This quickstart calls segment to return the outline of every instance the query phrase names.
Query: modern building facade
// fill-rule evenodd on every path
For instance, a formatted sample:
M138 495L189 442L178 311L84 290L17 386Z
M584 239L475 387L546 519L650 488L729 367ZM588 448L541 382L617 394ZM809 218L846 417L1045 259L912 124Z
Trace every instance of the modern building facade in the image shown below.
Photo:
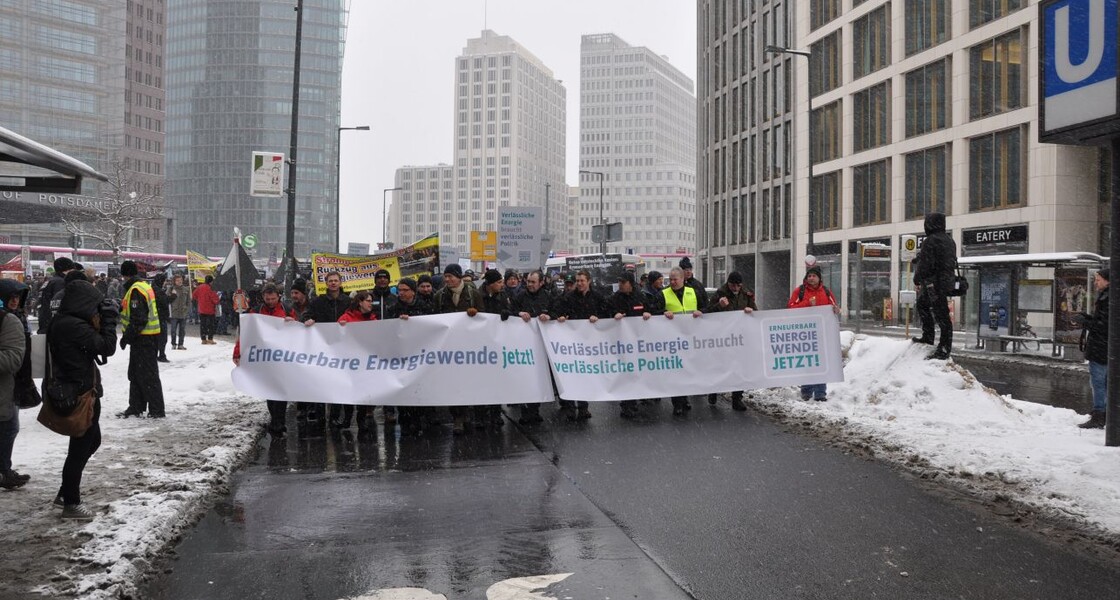
M397 236L389 239L396 244L406 244L434 232L433 225L438 224L441 244L453 246L465 256L469 251L470 231L496 230L499 208L509 206L549 207L548 229L555 239L567 239L567 209L565 205L565 162L566 90L542 62L513 39L485 29L479 38L470 39L456 62L455 81L452 199L442 197L447 190L441 187L439 202L431 201L430 177L425 183L426 197L406 178L417 174L416 169L440 170L440 186L445 184L442 167L406 168L398 169L396 185L403 188L394 202L392 221L400 224Z
M131 190L163 208L165 122L164 57L167 18L165 0L126 0L124 100L124 144L120 159ZM164 210L164 218L141 221L133 233L130 246L156 252L172 251L175 247L172 211Z
M445 163L427 166L405 166L397 169L393 185L400 190L390 192L391 203L389 212L388 235L390 240L401 240L396 244L408 244L434 233L440 233L441 244L446 245L445 240L452 239L455 226L453 207L455 186L454 168ZM465 249L469 249L469 245L460 245Z
M698 269L703 280L715 287L733 270L740 272L762 308L784 308L792 275L793 207L796 174L790 150L795 128L791 83L798 56L765 51L768 45L784 47L791 44L788 33L795 9L803 4L788 0L766 0L748 3L698 0L697 188L698 220Z
M104 173L111 173L114 162L120 162L125 144L126 34L126 6L125 2L107 3L95 0L59 0L48 2L29 0L12 0L0 4L0 123L11 130L80 160ZM0 239L12 243L69 246L69 233L59 224L0 226ZM101 197L104 184L86 178L81 191L82 196Z
M167 100L166 183L165 198L176 211L178 247L217 256L227 252L236 225L245 234L256 234L258 256L282 255L286 240L286 197L266 198L249 196L249 180L252 151L271 151L289 155L296 18L292 3L275 0L178 0L168 4L166 79ZM313 251L336 251L337 149L345 23L344 0L305 0L301 47L295 256L306 257Z
M866 320L900 320L899 292L911 286L899 252L900 235L922 234L925 214L944 211L961 255L1086 251L1108 253L1109 158L1105 150L1038 143L1038 14L1036 1L944 0L812 0L798 4L784 0L744 4L698 1L700 97L700 216L705 275L723 277L721 266L749 273L764 307L778 307L802 276L812 228L813 253L849 318L859 309ZM953 309L963 322L977 311L975 293ZM860 243L875 245L871 256L858 260ZM767 52L769 45L810 54Z
M580 175L576 251L580 253L599 252L600 244L591 240L592 226L601 222L622 222L624 240L608 244L608 251L638 253L692 253L696 247L696 195L695 191L696 137L696 104L692 80L649 48L631 46L613 33L583 35L581 42Z
M795 264L802 264L810 224L814 233L815 251L834 290L851 315L858 303L867 319L888 320L900 289L911 288L898 253L901 234L922 234L925 214L942 211L962 256L1102 250L1108 232L1100 226L1108 163L1099 150L1038 143L1038 14L1036 1L944 0L814 0L800 5L794 17L796 46L811 51L810 69L796 68L796 181L807 181L812 160L812 184L796 186ZM884 244L886 251L860 263L857 242ZM975 312L975 307L955 306L962 319ZM858 280L862 279L862 297L854 298ZM814 220L807 219L811 191Z

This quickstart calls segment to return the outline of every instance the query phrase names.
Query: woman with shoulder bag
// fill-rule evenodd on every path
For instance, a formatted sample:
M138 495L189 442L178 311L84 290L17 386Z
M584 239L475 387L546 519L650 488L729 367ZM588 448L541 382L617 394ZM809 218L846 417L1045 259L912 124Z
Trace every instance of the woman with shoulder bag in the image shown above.
M111 356L116 348L116 333L119 311L115 303L105 300L100 292L83 277L67 283L59 308L50 325L48 335L48 346L52 384L73 389L80 395L92 390L94 394L93 418L90 426L82 435L70 437L68 453L63 467L61 488L53 503L62 506L64 519L92 520L94 513L80 501L80 484L85 465L100 445L101 439L99 420L103 392L97 367L98 358ZM44 397L44 403L51 401L49 397Z

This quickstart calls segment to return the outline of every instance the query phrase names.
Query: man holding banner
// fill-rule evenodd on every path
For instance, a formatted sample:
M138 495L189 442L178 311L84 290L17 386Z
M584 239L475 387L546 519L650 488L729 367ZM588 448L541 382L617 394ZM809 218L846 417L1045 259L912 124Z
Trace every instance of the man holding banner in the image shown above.
M670 272L670 286L662 291L665 303L665 317L673 319L674 314L680 314L691 313L695 319L703 315L699 309L699 299L696 291L693 287L685 285L686 278L684 269L680 267L673 267ZM676 396L671 398L674 416L683 416L691 407L687 396ZM682 264L688 259L682 259Z
M618 289L607 302L615 320L620 320L626 317L641 317L645 320L650 320L651 314L644 300L644 294L635 290L635 283L633 271L625 271L617 277L618 283ZM625 419L631 419L638 416L637 400L625 400L620 402L620 416Z
M557 302L553 316L558 322L562 323L569 319L576 320L586 319L593 323L601 317L607 317L609 312L604 299L595 290L591 289L591 276L589 270L580 270L575 277L575 289L564 293ZM569 421L586 420L591 418L588 401L560 400L560 409Z
M463 277L463 271L459 264L453 263L446 266L444 270L444 287L434 294L435 313L440 314L459 312L465 312L472 317L484 308L482 296L474 287L467 284ZM467 407L461 406L453 406L448 409L453 419L453 434L460 435L465 434L469 412Z

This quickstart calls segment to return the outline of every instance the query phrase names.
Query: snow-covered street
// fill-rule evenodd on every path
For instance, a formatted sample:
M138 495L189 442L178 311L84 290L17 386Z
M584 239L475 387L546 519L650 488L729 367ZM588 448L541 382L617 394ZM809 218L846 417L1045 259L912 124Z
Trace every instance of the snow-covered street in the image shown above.
M106 390L101 419L104 442L87 467L82 487L85 501L97 509L99 517L91 523L62 522L51 502L58 488L67 440L36 423L37 409L23 411L13 459L15 468L33 478L23 489L0 492L3 514L0 541L6 547L0 597L17 597L31 589L47 597L118 598L135 594L134 584L150 570L153 558L166 551L206 508L208 500L225 491L233 471L252 455L267 415L263 402L237 394L230 381L230 343L199 347L196 340L186 351L170 352L171 363L160 366L167 404L167 419L119 419L114 416L127 406L127 356L114 356L102 371ZM1084 417L1068 410L998 396L953 363L923 360L926 349L898 339L858 336L846 332L841 336L848 358L844 384L830 384L828 403L802 402L791 388L754 393L754 407L871 449L875 455L915 471L930 473L981 491L997 490L1045 513L1072 520L1115 540L1120 534L1120 449L1104 447L1104 431L1077 429ZM602 419L616 419L612 411L601 411Z
M5 548L4 579L0 586L0 598L34 589L46 597L119 598L132 592L132 584L148 571L151 558L167 548L180 532L200 515L208 498L225 490L233 470L249 455L267 416L263 403L237 394L230 381L232 345L223 341L214 346L199 346L196 339L183 351L169 352L172 363L160 365L168 418L162 419L119 419L115 415L128 407L127 352L118 352L101 371L105 391L100 422L104 441L85 469L82 485L84 502L95 508L99 516L90 523L62 521L51 502L58 490L68 439L46 429L36 421L37 408L20 412L21 428L13 454L13 467L33 478L24 488L0 493L4 523L0 540Z

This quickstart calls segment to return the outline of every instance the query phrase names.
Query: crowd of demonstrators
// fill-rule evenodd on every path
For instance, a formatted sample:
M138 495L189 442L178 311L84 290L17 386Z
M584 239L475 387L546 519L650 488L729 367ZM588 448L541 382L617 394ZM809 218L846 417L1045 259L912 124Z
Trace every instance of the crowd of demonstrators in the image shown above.
M823 276L821 268L817 264L808 268L802 284L794 288L788 303L788 308L802 308L831 305L834 314L840 315L840 308L831 290L823 284ZM803 400L827 401L827 384L811 384L801 386L801 396Z
M955 242L946 231L945 214L933 212L925 216L924 227L926 237L914 261L915 265L914 283L917 289L916 309L921 321L922 335L912 340L918 343L933 345L935 341L934 332L935 322L940 331L937 348L930 358L947 359L951 355L953 331L948 304L948 298L954 284L954 277L957 266Z
M1092 406L1089 420L1078 426L1087 429L1103 428L1106 422L1107 400L1107 391L1109 315L1109 290L1110 268L1103 268L1094 275L1094 285L1098 293L1092 314L1080 313L1083 329L1085 358L1088 361L1092 394Z

